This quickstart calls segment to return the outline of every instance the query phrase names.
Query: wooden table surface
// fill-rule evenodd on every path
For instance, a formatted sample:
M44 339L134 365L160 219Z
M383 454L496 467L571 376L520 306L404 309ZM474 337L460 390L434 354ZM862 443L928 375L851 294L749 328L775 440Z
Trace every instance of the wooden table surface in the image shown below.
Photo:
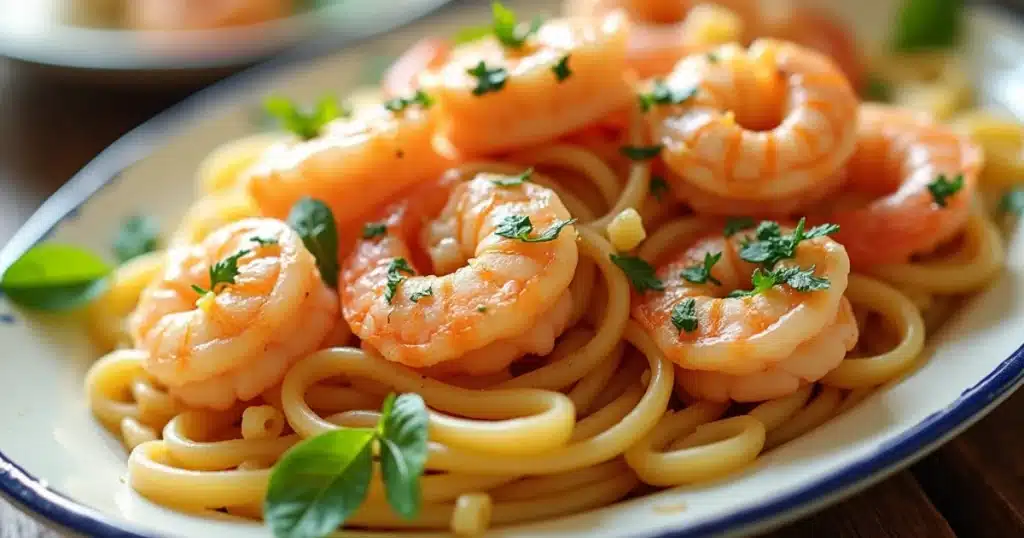
M846 501L768 535L772 538L808 537L845 538L944 538L956 536L967 538L1001 538L1024 537L1024 391L1020 392L975 426L923 461ZM92 158L125 132L188 95L187 89L140 92L77 86L40 75L33 69L0 59L0 244L4 244L38 205ZM0 499L0 538L52 537L57 535L16 511Z

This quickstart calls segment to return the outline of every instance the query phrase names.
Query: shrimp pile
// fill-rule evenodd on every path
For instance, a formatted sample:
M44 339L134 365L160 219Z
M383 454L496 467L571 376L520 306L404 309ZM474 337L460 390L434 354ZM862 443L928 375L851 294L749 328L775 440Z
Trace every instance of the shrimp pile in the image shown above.
M722 476L845 409L872 388L909 371L934 323L921 315L976 289L982 279L952 278L963 267L1000 267L1002 252L977 197L985 156L975 140L923 112L860 101L858 52L851 37L830 18L805 8L772 18L744 0L705 3L628 0L576 0L564 18L529 21L495 2L492 27L470 39L424 38L394 62L381 81L380 102L354 108L286 109L283 121L291 134L230 145L240 156L209 158L208 195L189 214L127 321L133 350L96 366L121 371L129 361L192 418L147 422L178 437L141 444L132 457L144 477L170 466L229 472L266 468L294 443L342 425L364 427L390 390L421 393L430 410L422 528L476 528L458 515L488 520L491 503L519 503L493 513L508 522L596 507L626 496L641 481L662 487ZM187 423L206 415L232 443L242 410L267 419L276 432L231 464L206 464L181 447ZM398 528L378 483L352 521L367 528ZM251 479L244 495L221 490L201 507L264 516ZM147 496L170 495L154 481L138 481ZM573 490L591 491L585 502Z

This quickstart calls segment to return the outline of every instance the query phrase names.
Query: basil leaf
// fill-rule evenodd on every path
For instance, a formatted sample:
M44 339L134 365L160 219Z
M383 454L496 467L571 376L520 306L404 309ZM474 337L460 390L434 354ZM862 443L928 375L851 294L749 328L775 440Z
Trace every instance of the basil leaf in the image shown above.
M955 45L962 24L964 5L963 0L906 0L898 17L894 45L897 50L906 51L946 48Z
M624 255L610 254L611 261L623 271L637 292L643 293L649 290L660 291L664 291L664 284L656 275L655 269L643 259L634 256Z
M106 284L105 277L112 271L112 267L94 253L76 246L53 243L43 243L29 250L11 265L0 279L0 289L15 303L27 308L50 311L68 310L82 305L102 292Z
M323 280L330 288L337 288L339 272L338 249L338 233L335 219L330 208L321 201L306 197L297 202L291 209L287 219L288 224L300 235L306 248L314 255Z
M147 253L155 251L158 247L159 237L159 227L153 217L134 215L124 219L114 242L113 248L119 262L124 262Z
M382 474L388 501L397 513L406 519L412 519L418 516L422 503L420 484L420 478L424 471L427 455L428 423L428 413L422 397L414 393L406 393L397 397L389 396L383 407L381 420L380 447L380 457Z
M334 532L365 501L372 474L372 443L374 432L368 429L344 428L324 433L301 442L288 450L272 469L264 504L264 518L276 538L321 538Z

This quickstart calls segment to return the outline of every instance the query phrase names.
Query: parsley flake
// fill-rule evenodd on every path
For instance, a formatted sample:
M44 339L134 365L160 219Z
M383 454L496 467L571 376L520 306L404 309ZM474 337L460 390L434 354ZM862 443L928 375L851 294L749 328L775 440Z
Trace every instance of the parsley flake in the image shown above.
M1001 199L999 204L999 208L1001 212L1014 214L1019 216L1024 215L1024 188L1018 187L1006 192Z
M651 195L658 201L662 201L662 196L669 191L669 187L665 179L658 175L652 175L649 184L649 190Z
M610 260L624 272L634 288L638 293L643 293L649 290L664 291L664 285L662 281L657 278L654 268L644 260L634 256L610 254Z
M425 297L432 296L433 292L432 286L429 285L424 288L416 291L411 294L409 298L412 302L416 303L421 299Z
M705 54L708 61L709 62L713 64L717 63L720 59L717 53L716 53L712 51Z
M760 268L756 268L753 272L751 277L753 289L748 291L740 290L736 290L730 293L727 297L732 298L748 297L757 295L765 292L773 287L776 283L776 279L770 271L765 271Z
M671 321L677 330L681 331L692 332L696 330L698 325L698 321L696 313L696 302L694 298L687 298L674 306L671 311Z
M487 307L483 305L480 305L476 307L476 311L482 313L486 312L487 311Z
M252 241L258 244L263 247L278 245L279 243L277 238L266 238L258 236L254 236L249 238L251 242Z
M799 292L808 292L828 289L830 285L829 279L814 276L815 267L813 265L806 270L799 267L784 267L771 271L756 269L752 275L753 289L748 291L737 290L729 294L729 297L745 297L761 294L775 286L784 284Z
M551 69L559 83L564 81L571 76L572 73L568 65L570 54L566 54L555 64L553 65Z
M529 180L533 173L533 168L528 168L523 172L514 176L504 176L491 180L495 185L508 188L522 185L525 182Z
M636 161L650 160L657 156L664 147L661 145L654 145L650 146L624 146L620 148L620 153L631 160Z
M654 105L678 105L683 103L694 97L697 92L697 88L693 87L683 90L674 89L668 86L662 79L654 82L651 92L638 94L638 98L641 109L645 112L649 111Z
M434 103L434 99L426 93L421 90L417 90L411 97L397 97L384 102L384 107L394 113L398 113L404 111L407 107L415 105L420 105L423 109L427 109Z
M929 183L927 187L937 205L943 208L947 206L947 198L951 197L961 190L963 186L964 180L963 174L959 174L950 181L944 174L940 174L933 182Z
M722 257L722 253L719 252L714 254L706 253L702 264L693 265L682 270L680 276L684 279L695 284L704 284L708 282L721 286L723 284L711 275L711 271L713 267Z
M534 237L529 236L534 230L533 224L528 216L520 215L507 215L495 228L494 233L499 236L511 239L516 239L528 243L535 243L552 241L557 238L564 227L575 223L577 219L574 218L566 220L555 220L550 227L539 235Z
M755 220L749 217L731 217L727 219L724 230L724 237L730 237L741 231L755 227Z
M200 295L205 295L208 293L217 293L228 285L234 284L239 273L238 262L240 258L250 253L249 249L243 249L211 266L208 271L210 282L209 289L205 289L197 285L193 284L191 288Z
M839 226L834 224L826 224L814 227L809 230L805 231L805 219L801 218L794 230L791 234L782 234L779 224L773 221L762 221L758 226L755 232L756 240L748 240L741 247L739 252L740 258L748 262L760 264L765 268L770 270L780 260L793 258L798 244L803 240L826 236L835 233L839 230Z
M387 277L386 288L384 296L388 304L391 304L398 287L408 278L402 274L415 275L415 272L404 258L399 257L391 260L387 268Z
M495 1L492 4L493 31L495 36L504 47L516 49L522 48L530 36L536 33L544 22L540 17L536 17L528 24L519 22L515 13L499 2Z
M387 225L382 222L368 222L363 224L362 237L364 239L371 239L377 237L387 235Z
M473 96L481 96L485 94L498 91L502 89L507 81L508 76L507 69L500 67L491 69L486 66L485 62L481 60L476 66L467 70L467 73L477 79L477 85L472 91Z
M293 102L284 97L274 96L267 99L264 103L264 108L267 114L277 119L282 126L304 140L309 140L318 136L326 124L338 118L350 116L351 112L348 107L339 103L338 99L332 96L325 96L310 110L303 110Z

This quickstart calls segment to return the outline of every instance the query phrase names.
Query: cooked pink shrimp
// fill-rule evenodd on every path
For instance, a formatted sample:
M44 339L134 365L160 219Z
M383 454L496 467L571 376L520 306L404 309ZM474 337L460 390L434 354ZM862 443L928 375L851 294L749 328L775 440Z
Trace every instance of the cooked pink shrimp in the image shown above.
M663 84L679 94L696 89L695 95L679 104L654 105L647 115L653 140L663 145L662 158L678 178L675 185L685 182L708 193L730 199L755 200L776 200L812 190L835 173L852 153L856 138L857 96L838 68L826 56L792 44L773 40L757 40L747 51L735 45L723 46L706 55L691 56L679 63Z
M385 358L415 368L437 367L430 372L481 374L497 372L526 353L547 354L552 350L555 338L567 327L572 305L568 287L577 266L578 252L568 213L555 193L532 182L505 188L492 182L500 176L480 174L468 182L454 169L439 181L420 189L385 212L386 233L361 241L343 264L341 294L344 317L365 346L380 352ZM547 241L529 242L497 234L517 222L533 231L518 230L534 240L547 230Z
M385 95L392 98L407 95L419 89L419 76L427 70L439 68L444 65L453 46L449 40L433 37L420 40L407 50L389 67L382 80L382 89Z
M853 263L860 268L882 263L906 262L912 255L927 253L959 232L967 221L978 175L983 163L982 149L969 138L935 122L926 115L885 105L863 104L861 108L856 151L847 164L849 179L839 199L828 202L833 208L824 218L842 227L835 238L846 247ZM944 182L947 187L958 182L957 178L962 178L962 184L947 196L934 196L929 188Z
M765 372L793 355L799 347L817 336L836 319L847 283L849 262L843 246L825 236L799 241L792 258L779 261L773 269L800 268L828 281L828 288L814 291L799 291L789 285L776 285L753 295L731 298L726 295L733 290L749 288L755 266L741 259L739 253L745 234L741 233L727 239L719 236L709 236L697 241L659 266L657 274L664 284L664 292L650 291L633 301L632 315L650 334L666 357L683 368L743 376ZM694 283L682 277L683 270L694 266L701 267L706 254L718 254L722 255L711 271L711 275L720 285L709 279L704 283ZM677 327L673 320L673 311L688 308L696 321L692 330ZM822 359L825 367L833 359Z
M249 25L281 18L289 15L294 6L292 0L133 0L126 3L126 19L129 26L147 30L180 30L213 29L228 27Z
M841 167L837 172L819 182L809 190L785 198L768 200L754 200L732 199L704 191L688 183L676 180L673 182L675 195L698 214L730 216L738 215L764 217L791 217L805 212L808 207L813 207L832 196L843 187L847 178L847 170ZM671 171L661 175L672 180Z
M459 154L474 155L503 151L546 142L579 129L629 105L635 97L626 75L626 48L628 29L625 18L617 14L600 19L564 19L547 21L518 49L509 49L492 36L458 46L451 51L447 63L438 69L425 72L419 79L420 86L438 100L439 132ZM557 75L555 67L564 61L567 70L563 76Z
M283 219L298 200L307 196L321 200L328 204L341 225L356 221L398 193L421 181L434 178L452 163L436 152L431 142L434 132L433 110L423 110L420 105L411 105L399 112L392 112L382 106L359 109L352 118L337 119L327 124L319 136L307 141L292 140L271 147L248 172L248 190L257 203L263 215Z
M599 16L618 10L625 10L632 22L628 53L629 66L642 78L668 73L678 61L687 55L703 51L713 46L742 40L746 21L753 19L753 3L734 0L730 2L701 2L690 0L675 0L670 2L642 0L567 0L565 9L568 14L575 16Z
M720 402L730 401L749 402L763 401L791 394L805 384L818 381L842 362L846 355L857 343L859 330L849 301L844 296L840 302L840 308L832 323L816 335L798 345L792 354L759 372L746 375L731 375L713 371L690 370L677 368L676 381L688 394L698 398Z
M283 222L272 219L247 219L222 227L199 244L170 250L163 275L147 287L130 319L131 331L136 347L150 354L144 367L175 396L190 406L226 409L239 400L248 400L281 381L291 363L316 350L334 326L339 304L335 293L323 284L313 256L306 250L300 237ZM238 274L230 281L201 296L193 287L211 288L211 266L235 260Z

